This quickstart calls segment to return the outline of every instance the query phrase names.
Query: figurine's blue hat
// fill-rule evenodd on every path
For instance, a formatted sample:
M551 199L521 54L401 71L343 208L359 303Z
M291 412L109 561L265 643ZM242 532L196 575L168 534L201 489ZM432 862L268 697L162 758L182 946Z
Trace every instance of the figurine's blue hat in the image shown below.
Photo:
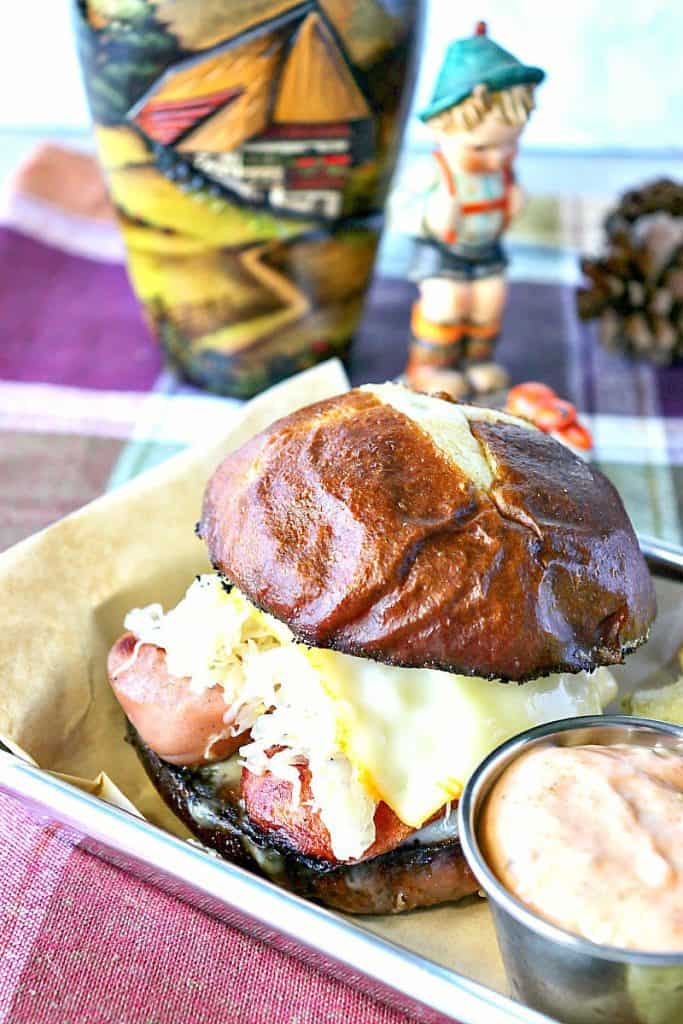
M470 96L476 85L484 83L492 92L523 84L538 84L545 78L545 72L540 68L523 64L511 54L490 39L486 34L486 23L479 22L473 36L453 41L448 49L429 105L418 114L422 121L426 121L461 102Z

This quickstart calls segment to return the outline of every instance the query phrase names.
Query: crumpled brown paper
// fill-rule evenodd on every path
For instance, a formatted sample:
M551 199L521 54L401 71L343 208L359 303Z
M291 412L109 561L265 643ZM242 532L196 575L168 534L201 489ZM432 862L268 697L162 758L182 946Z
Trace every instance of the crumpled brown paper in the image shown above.
M159 600L167 609L181 598L196 573L208 570L204 546L194 533L206 480L223 455L275 419L299 407L346 390L349 385L340 363L331 361L276 386L246 405L225 435L208 448L191 449L0 555L0 605L5 616L0 638L0 736L13 751L93 794L143 816L182 837L190 835L152 788L131 747L124 742L124 717L107 684L105 665L109 648L122 631L124 614L131 608ZM501 991L506 987L486 902L475 897L462 903L393 917L368 918L356 923ZM658 586L661 613L651 643L617 671L624 692L651 680L683 641L683 586L662 581Z
M124 614L132 607L160 600L167 608L178 601L197 573L210 569L203 544L193 533L207 479L222 457L275 419L302 406L348 389L348 381L339 361L331 361L272 388L245 406L226 434L209 447L192 448L0 555L0 604L4 612L4 627L0 636L0 737L13 749L83 788L128 809L135 806L145 817L183 837L190 834L160 800L129 745L124 742L124 718L106 680L106 655L122 631Z

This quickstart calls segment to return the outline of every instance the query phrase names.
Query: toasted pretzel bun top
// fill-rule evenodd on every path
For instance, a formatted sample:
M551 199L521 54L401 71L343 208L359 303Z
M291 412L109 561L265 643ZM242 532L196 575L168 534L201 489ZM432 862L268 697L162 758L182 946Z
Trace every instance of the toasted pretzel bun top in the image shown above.
M608 479L557 441L511 416L412 393L395 385L367 386L305 408L271 425L225 459L207 485L199 531L206 542L212 562L256 604L286 622L299 638L311 644L407 667L431 666L463 674L520 681L554 671L577 671L618 662L645 638L656 609L652 582L621 500Z

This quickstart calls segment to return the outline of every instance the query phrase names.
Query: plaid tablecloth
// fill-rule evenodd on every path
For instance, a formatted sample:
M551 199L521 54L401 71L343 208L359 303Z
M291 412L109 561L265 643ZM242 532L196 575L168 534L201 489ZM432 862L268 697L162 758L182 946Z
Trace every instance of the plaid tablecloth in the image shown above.
M121 243L100 193L84 190L64 199L40 173L45 162L36 161L4 198L0 241L0 548L7 546L182 449L225 430L239 403L200 394L165 370L130 291L123 268ZM399 1022L405 1018L89 856L62 844L55 833L32 823L19 804L0 798L0 848L0 1021L15 1024L180 1024L220 1022L299 1024L318 1022ZM683 368L659 370L606 354L596 343L593 329L578 322L575 312L576 253L566 242L576 246L597 221L596 203L564 205L548 196L536 202L512 243L512 287L499 354L515 380L542 379L577 404L595 435L595 459L616 484L638 529L677 544L683 540ZM388 235L351 365L352 382L389 379L404 367L412 289L403 278L411 253L405 236Z

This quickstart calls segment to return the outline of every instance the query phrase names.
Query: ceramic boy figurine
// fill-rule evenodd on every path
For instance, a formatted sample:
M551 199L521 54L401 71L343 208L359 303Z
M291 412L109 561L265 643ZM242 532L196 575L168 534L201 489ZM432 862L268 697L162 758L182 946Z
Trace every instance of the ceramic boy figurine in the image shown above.
M525 65L486 36L486 25L480 21L473 36L450 44L430 104L419 116L430 127L438 145L435 155L440 177L426 204L412 277L419 285L420 296L413 309L411 343L406 375L410 385L421 391L446 391L456 398L503 388L507 382L505 371L492 360L506 297L506 259L500 240L510 221L522 209L522 192L515 182L512 166L520 136L534 106L534 88L545 76L540 68Z

